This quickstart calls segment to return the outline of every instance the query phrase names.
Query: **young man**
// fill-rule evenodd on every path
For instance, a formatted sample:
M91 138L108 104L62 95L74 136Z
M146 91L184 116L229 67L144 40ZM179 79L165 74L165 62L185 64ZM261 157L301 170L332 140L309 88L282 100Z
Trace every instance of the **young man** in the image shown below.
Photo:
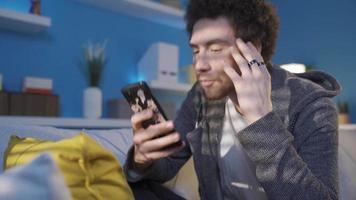
M278 28L278 20L272 6L261 0L191 0L186 12L187 28L190 35L190 42L193 52L193 61L198 81L188 94L174 123L166 122L143 129L140 123L152 117L152 111L146 110L131 117L134 135L134 146L129 153L125 170L129 181L152 180L163 182L173 177L184 163L192 156L199 183L199 190L201 199L338 199L338 176L337 169L338 127L336 109L330 98L338 94L340 88L334 78L322 72L313 72L297 75L291 74L271 64L271 58L274 50ZM184 140L185 146L172 149L163 148L180 140ZM172 130L177 131L169 134Z

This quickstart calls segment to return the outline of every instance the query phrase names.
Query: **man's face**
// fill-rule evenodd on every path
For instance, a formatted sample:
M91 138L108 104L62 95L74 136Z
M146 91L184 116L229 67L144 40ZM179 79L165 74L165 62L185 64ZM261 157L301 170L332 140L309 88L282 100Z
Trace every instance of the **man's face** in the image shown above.
M220 99L228 95L235 90L234 89L231 79L227 76L223 70L225 63L231 66L233 66L239 71L237 66L233 60L229 48L235 44L235 35L233 29L226 18L221 17L216 19L201 19L194 25L190 42L193 52L193 63L197 78L197 79L202 87L205 95L207 99L214 100Z

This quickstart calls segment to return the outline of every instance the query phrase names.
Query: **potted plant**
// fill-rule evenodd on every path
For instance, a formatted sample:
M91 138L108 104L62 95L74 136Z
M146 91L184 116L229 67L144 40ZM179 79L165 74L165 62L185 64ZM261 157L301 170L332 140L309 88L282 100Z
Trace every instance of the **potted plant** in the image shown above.
M89 118L100 118L102 114L102 94L101 90L99 86L104 68L107 62L105 51L106 45L106 41L102 43L97 43L93 44L92 42L88 42L88 44L84 46L84 61L79 65L82 72L87 82L89 87L84 90L83 99L83 105L84 117Z
M339 124L348 124L349 122L349 118L348 114L349 110L348 109L348 105L347 101L341 100L340 99L337 103L338 111L338 116Z

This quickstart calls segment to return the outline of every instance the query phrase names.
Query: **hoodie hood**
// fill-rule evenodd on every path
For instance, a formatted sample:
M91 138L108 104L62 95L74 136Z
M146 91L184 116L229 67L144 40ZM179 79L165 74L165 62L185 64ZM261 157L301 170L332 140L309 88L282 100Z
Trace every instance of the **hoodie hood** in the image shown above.
M320 98L332 98L340 93L340 86L334 77L324 72L318 71L312 71L304 73L298 74L294 74L287 71L283 69L278 66L273 66L270 71L272 82L272 92L271 96L273 104L273 110L280 116L283 121L287 124L291 118L297 117L298 113L310 104Z
M308 72L299 74L296 74L296 76L306 79L320 86L326 90L324 92L328 94L332 97L337 95L340 93L341 89L340 85L334 77L324 72L320 71L312 71Z
M278 66L273 66L271 71L272 83L272 88L277 89L286 85L292 89L296 89L301 92L311 92L312 93L317 92L321 92L321 95L325 95L329 97L333 97L339 94L341 89L340 85L335 78L331 75L325 72L319 71L311 71L303 73L294 74L287 71L283 69ZM304 93L303 97L304 96L310 94L308 93Z

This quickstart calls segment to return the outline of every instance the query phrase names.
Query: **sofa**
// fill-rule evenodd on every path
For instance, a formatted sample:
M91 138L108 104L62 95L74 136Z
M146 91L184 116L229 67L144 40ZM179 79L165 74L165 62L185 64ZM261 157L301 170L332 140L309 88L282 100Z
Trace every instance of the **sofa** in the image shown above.
M124 165L126 158L126 153L132 144L132 134L131 129L127 128L100 130L88 130L68 129L42 126L22 125L0 125L0 157L2 161L6 149L11 135L16 135L20 137L30 137L39 138L44 140L59 141L65 138L73 137L81 131L86 133L99 144L114 154L121 165ZM352 129L341 129L339 135L339 163L340 185L340 199L346 200L355 198L356 194L356 130ZM165 184L166 187L186 199L199 199L198 192L198 187L193 165L191 158L173 179ZM0 180L6 173L3 168L3 164L0 167Z
M21 138L37 138L42 140L57 141L61 141L67 138L72 138L82 132L86 133L88 135L103 147L113 153L118 161L123 166L126 160L126 154L132 143L132 134L131 129L127 128L111 129L101 130L103 129L94 129L96 130L88 129L78 129L58 128L47 126L25 125L0 125L0 156L2 163L4 159L5 151L9 145L9 141L12 135L15 135ZM198 194L197 181L194 172L192 160L189 160L176 177L164 184L165 187L182 197L186 199L199 199ZM5 174L3 165L0 165L0 187L1 185L1 177ZM191 172L191 171L193 171L193 176Z

